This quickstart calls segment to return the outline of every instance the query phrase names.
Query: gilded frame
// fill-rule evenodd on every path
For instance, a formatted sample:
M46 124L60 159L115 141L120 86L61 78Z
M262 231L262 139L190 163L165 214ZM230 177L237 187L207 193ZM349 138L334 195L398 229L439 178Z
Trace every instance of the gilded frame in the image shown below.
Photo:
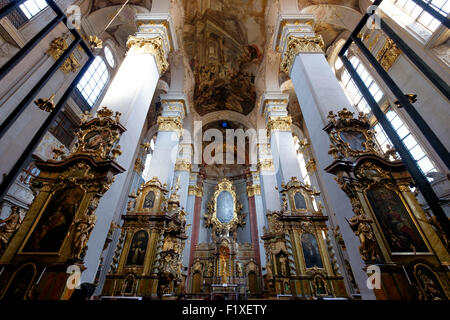
M67 233L62 243L58 252L24 252L23 250L27 244L29 239L30 238L41 219L49 204L57 192L65 188L65 186L57 189L51 192L45 201L44 205L41 208L39 212L25 238L18 250L18 255L39 255L56 256L60 257L65 246L72 233L73 223L69 227ZM81 184L77 187L79 187L83 190L84 194L82 198L79 206L76 211L74 215L75 220L79 215L80 210L84 207L83 204L88 194L85 188Z
M426 297L426 293L422 286L420 281L418 280L417 273L417 268L420 266L422 266L426 268L434 274L445 294L448 300L450 300L450 297L445 287L437 273L430 267L427 265L423 263L418 263L414 265L414 275L415 279L418 284L422 294Z
M428 255L432 255L433 251L428 242L425 236L409 206L402 194L398 189L389 184L383 183L373 183L362 192L363 196L368 208L369 208L372 219L376 225L379 233L388 251L391 256L405 256ZM416 228L424 243L428 249L428 252L392 252L391 247L386 238L377 217L367 196L367 192L374 187L378 186L382 186L390 190L395 192L400 199Z
M239 221L238 213L239 209L237 198L232 182L226 178L223 178L217 185L213 196L212 205L213 210L211 214L211 222L220 228L228 228L233 225L238 223ZM217 217L217 199L221 192L225 191L230 193L233 199L233 215L232 219L228 222L224 223L220 221Z
M9 280L7 285L6 285L5 289L0 297L0 300L3 299L9 288L12 282L15 278L16 274L26 266L29 265L33 266L34 271L33 276L25 292L24 299L27 294L28 294L30 290L33 286L33 282L36 276L37 272L37 267L34 263L30 262L27 262L16 269Z

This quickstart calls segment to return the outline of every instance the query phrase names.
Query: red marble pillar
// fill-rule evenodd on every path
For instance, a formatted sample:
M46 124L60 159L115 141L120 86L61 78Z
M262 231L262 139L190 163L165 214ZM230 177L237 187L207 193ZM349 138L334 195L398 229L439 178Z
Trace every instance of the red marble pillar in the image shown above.
M201 207L202 201L202 197L196 195L194 205L194 211L193 222L190 245L189 258L189 263L188 274L190 274L191 267L194 261L195 249L198 243L200 224ZM198 175L197 185L202 191L203 185L203 179L201 175Z
M257 225L257 220L256 209L255 198L254 196L250 196L248 197L249 205L249 214L250 226L251 238L255 253L256 261L259 267L260 272L261 274L261 263L260 256L259 241L259 237ZM247 181L247 187L251 187L252 186L252 182L251 181Z

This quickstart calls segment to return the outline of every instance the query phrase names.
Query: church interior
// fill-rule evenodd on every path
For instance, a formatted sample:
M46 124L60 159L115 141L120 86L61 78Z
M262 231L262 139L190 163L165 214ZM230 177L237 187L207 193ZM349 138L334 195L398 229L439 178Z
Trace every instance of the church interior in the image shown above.
M450 154L450 0L0 0L0 300L72 300L85 288L88 299L225 300L448 300L450 296Z

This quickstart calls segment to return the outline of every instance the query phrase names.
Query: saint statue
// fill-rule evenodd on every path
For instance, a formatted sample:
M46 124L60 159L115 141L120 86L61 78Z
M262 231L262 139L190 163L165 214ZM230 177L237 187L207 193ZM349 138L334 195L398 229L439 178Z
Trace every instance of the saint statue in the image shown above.
M280 263L281 273L282 276L288 276L287 267L287 256L286 258L283 254L279 259Z
M18 207L14 206L13 208L12 206L11 212L8 218L1 220L0 221L0 253L1 253L5 250L8 243L11 238L15 232L19 227L21 223L20 215L19 212Z
M76 229L73 242L73 248L72 257L76 259L81 259L84 257L87 247L87 243L91 232L95 225L96 219L95 211L95 207L91 205L85 215L78 219L74 220L75 226L76 224Z
M379 258L377 251L377 245L375 237L371 228L370 224L372 220L365 217L359 206L354 206L353 210L355 214L348 222L350 226L357 236L359 237L361 245L360 244L359 250L363 260L374 260Z

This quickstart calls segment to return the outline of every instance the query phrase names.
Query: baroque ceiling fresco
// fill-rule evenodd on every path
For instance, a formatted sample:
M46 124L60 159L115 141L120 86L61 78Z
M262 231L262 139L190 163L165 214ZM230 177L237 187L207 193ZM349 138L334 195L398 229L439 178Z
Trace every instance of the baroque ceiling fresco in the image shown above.
M268 37L264 19L270 0L183 0L184 12L183 46L195 81L193 104L196 112L201 116L215 111L228 110L247 115L253 110L256 104L256 95L255 80L267 46ZM349 24L348 14L355 15L355 21L359 20L359 0L297 0L300 12L313 13L316 17L315 31L323 37L326 51L346 29ZM152 0L130 0L112 25L106 30L124 50L127 37L137 31L133 22L135 13L151 10ZM90 12L93 13L108 10L108 18L104 25L114 16L126 0L94 0ZM280 85L290 79L280 74ZM293 116L299 124L300 116L298 112ZM162 77L170 79L170 70ZM299 103L295 101L291 101L292 106Z
M206 4L189 0L185 0L185 22L184 45L189 57L189 62L195 76L194 106L197 112L201 115L214 111L225 110L235 111L247 115L254 109L256 98L256 92L254 84L256 73L262 58L262 48L265 42L264 33L264 18L265 0L222 0L212 1Z

